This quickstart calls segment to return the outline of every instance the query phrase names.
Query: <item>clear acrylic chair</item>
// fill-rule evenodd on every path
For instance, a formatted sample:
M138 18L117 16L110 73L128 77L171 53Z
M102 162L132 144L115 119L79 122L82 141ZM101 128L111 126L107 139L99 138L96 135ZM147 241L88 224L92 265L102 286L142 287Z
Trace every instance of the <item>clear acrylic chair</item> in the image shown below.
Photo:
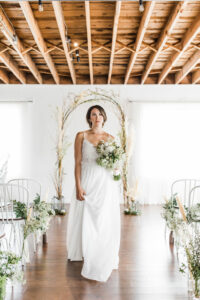
M200 185L196 185L198 186L194 186L190 191L189 196L189 210L198 205L200 206ZM191 222L194 224L194 228L195 232L196 232L200 223L200 213L198 212L193 215L191 215ZM200 212L200 209L199 210Z
M28 209L29 205L29 194L27 189L23 187L18 185L4 184L0 184L0 218L1 232L5 233L6 237L8 251L11 251L15 253L20 256L22 255L23 241L23 230L22 225L26 222L23 218L17 216L14 210L14 200L19 201L26 204Z
M182 204L185 209L189 208L189 204L190 192L192 188L198 185L200 185L200 179L178 179L173 182L171 186L171 200L175 195L178 196ZM173 233L171 230L169 241L170 239L170 244L173 244L174 242ZM178 207L177 205L177 209L179 209Z
M200 179L181 179L174 181L171 186L171 197L175 194L177 194L180 199L182 203L185 207L189 207L189 198L190 192L192 188L198 185L200 185Z
M29 194L29 200L31 204L35 198L37 193L40 197L41 195L41 184L37 181L33 179L27 178L16 178L8 181L8 184L12 184L22 186L28 190Z
M29 202L31 206L33 203L33 201L36 197L38 194L41 198L41 184L37 181L33 179L29 178L16 178L8 181L8 184L12 184L22 186L26 188L28 190L29 194ZM40 239L40 234L38 231L38 234L36 233L33 234L33 242L34 252L36 252L36 246Z

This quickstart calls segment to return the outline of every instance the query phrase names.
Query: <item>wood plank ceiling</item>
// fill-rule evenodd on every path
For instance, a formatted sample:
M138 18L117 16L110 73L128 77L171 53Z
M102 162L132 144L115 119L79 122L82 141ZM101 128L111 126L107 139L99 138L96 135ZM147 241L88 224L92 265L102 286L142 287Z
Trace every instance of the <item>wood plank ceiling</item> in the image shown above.
M43 11L38 11L38 1L0 1L0 84L196 84L200 83L200 1L171 1L150 1L144 2L144 12L139 12L139 1L43 1ZM65 41L71 39L71 44Z

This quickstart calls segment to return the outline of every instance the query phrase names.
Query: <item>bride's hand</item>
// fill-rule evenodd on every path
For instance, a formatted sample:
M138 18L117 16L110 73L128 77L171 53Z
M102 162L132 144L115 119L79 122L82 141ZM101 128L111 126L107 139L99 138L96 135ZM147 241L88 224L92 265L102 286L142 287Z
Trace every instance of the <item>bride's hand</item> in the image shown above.
M84 195L86 195L85 191L80 187L77 187L76 190L76 196L77 200L83 201L84 199L85 201Z

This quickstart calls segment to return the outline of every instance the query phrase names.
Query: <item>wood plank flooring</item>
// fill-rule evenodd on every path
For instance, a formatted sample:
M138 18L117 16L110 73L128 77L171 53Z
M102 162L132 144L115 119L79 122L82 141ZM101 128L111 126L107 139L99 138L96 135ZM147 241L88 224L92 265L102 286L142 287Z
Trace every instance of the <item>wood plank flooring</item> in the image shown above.
M111 276L106 283L102 283L85 279L80 275L82 266L82 262L71 262L67 261L67 257L65 244L66 240L66 233L67 215L63 217L58 216L53 218L48 234L48 244L45 246L38 245L37 253L32 256L31 263L26 265L26 283L23 287L19 286L15 286L13 291L7 288L7 293L6 300L98 300L184 300L189 299L187 289L187 282L186 277L179 273L176 252L168 246L168 233L165 238L165 229L164 222L160 215L160 206L143 206L142 216L126 216L121 213L121 236L120 259L119 269L112 272Z

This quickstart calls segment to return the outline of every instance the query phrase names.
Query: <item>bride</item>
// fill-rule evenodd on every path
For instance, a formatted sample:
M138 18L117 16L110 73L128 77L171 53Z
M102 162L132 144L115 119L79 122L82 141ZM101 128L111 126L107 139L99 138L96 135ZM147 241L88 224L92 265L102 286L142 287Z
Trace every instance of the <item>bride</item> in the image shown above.
M94 105L88 109L86 119L89 125L90 129L86 131L77 133L75 141L75 176L76 188L71 203L69 213L67 229L67 246L68 258L72 261L79 261L84 260L83 267L81 273L83 277L94 280L105 282L109 277L113 269L117 269L119 261L120 231L120 198L119 187L109 171L103 167L97 165L96 160L97 156L96 147L100 140L107 140L114 137L103 131L103 126L107 119L106 113L102 107L98 105Z

